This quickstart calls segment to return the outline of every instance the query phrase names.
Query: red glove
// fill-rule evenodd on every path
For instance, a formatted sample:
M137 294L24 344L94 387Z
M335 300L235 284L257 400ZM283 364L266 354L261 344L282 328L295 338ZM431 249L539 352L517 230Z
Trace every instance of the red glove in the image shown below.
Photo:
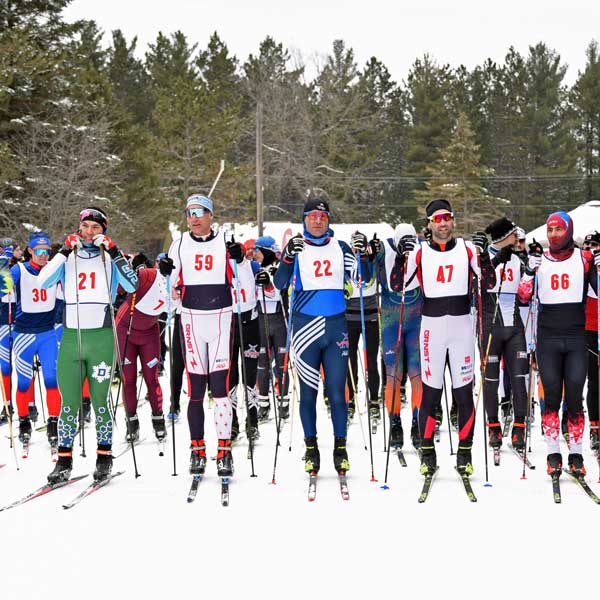
M108 251L117 246L114 243L111 238L103 234L97 234L92 240L95 246L99 247L103 246L107 252Z
M77 234L71 234L67 236L64 242L64 247L72 252L75 248L82 249L82 238Z

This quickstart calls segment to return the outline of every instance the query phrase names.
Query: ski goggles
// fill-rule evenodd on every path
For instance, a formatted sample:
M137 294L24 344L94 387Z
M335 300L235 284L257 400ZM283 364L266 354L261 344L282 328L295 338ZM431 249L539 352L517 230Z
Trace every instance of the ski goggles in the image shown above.
M202 207L192 207L194 208L190 208L186 209L186 215L191 218L192 217L200 218L204 216L206 209Z
M430 217L429 216L429 221L438 224L444 222L448 222L454 219L453 214L454 213L447 212L449 213L443 213L434 215Z
M36 249L32 249L34 255L39 256L49 255L50 253L50 249L46 248L34 248Z
M107 223L108 220L105 214L98 210L94 209L85 209L80 212L80 222L86 220L94 220L92 221Z
M314 210L303 214L306 217L311 221L324 220L328 220L329 218L329 213L325 211Z

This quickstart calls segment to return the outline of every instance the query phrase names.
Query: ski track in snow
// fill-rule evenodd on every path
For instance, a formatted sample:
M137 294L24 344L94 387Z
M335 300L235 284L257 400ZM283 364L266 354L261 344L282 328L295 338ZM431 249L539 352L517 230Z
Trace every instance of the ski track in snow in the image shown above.
M343 593L353 598L382 594L432 596L500 598L515 592L516 586L529 595L572 593L577 585L570 577L554 577L553 565L560 562L567 568L575 544L577 571L585 582L594 572L599 508L566 476L561 477L563 504L553 504L550 479L545 472L546 448L540 432L538 407L532 431L532 462L538 467L522 480L522 465L507 447L503 448L500 467L494 467L491 451L488 456L490 487L485 487L482 413L478 412L473 453L475 473L471 480L478 502L470 503L453 467L456 459L450 456L446 419L437 446L439 470L426 503L418 504L423 478L418 474L419 458L408 442L404 448L408 469L390 455L388 490L383 490L385 462L382 424L374 438L375 483L371 482L369 451L365 451L357 413L349 430L348 445L351 467L348 476L350 502L343 502L332 461L333 431L321 398L317 404L321 465L315 502L307 502L308 475L304 473L302 430L296 401L292 449L289 453L290 421L282 429L275 485L271 484L274 454L275 422L260 425L261 437L254 450L256 478L251 478L245 436L233 449L235 472L230 488L230 507L222 508L215 462L210 460L194 503L185 502L192 478L188 475L189 439L186 416L187 396L182 394L182 417L176 426L177 476L173 476L171 425L164 458L159 457L151 426L149 403L139 402L140 428L147 441L135 448L141 477L135 480L131 451L115 461L113 469L127 472L68 512L60 508L91 482L90 477L0 515L4 551L2 597L8 599L98 598L135 596L143 600L188 595L250 593L249 598L306 598L317 587L325 596ZM3 434L0 449L0 505L6 505L43 484L53 467L45 434L34 431L29 458L19 461L21 469L17 473L8 441ZM73 475L94 471L95 443L92 426L86 427L86 459L75 445ZM590 487L599 493L598 465L590 450L586 428L583 448ZM207 455L217 453L213 417L205 401ZM119 406L114 448L120 448L125 432L123 409ZM168 377L162 377L165 413L169 402ZM403 426L408 441L410 410L403 406ZM367 414L361 415L367 437ZM563 443L563 462L569 452ZM242 427L246 415L239 411Z

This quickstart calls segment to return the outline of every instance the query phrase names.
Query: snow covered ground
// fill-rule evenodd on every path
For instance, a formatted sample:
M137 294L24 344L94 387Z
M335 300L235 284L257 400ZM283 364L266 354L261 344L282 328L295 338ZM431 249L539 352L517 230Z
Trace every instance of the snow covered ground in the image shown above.
M251 478L245 437L233 448L236 471L231 487L229 508L222 508L215 463L211 461L195 502L187 505L189 444L184 395L182 420L176 425L177 474L174 478L171 433L165 457L159 458L151 429L149 404L139 409L143 442L136 450L140 478L135 479L131 452L116 460L114 470L126 469L126 473L70 511L61 509L62 504L77 495L90 478L0 514L3 552L1 594L2 599L138 598L217 597L277 598L382 597L455 598L556 597L564 591L594 590L600 509L566 476L562 478L563 504L554 505L549 478L545 473L545 451L537 413L533 431L533 461L538 467L522 481L522 465L507 448L503 450L501 467L494 467L489 456L489 487L485 487L481 414L476 429L473 486L479 502L469 503L454 469L445 425L438 446L439 473L426 504L417 504L422 478L418 473L418 455L406 445L407 469L391 456L387 490L382 489L385 466L382 427L374 439L375 475L379 482L371 482L370 465L357 414L349 430L350 502L342 501L331 458L333 434L323 402L318 405L322 469L315 503L307 502L307 476L303 473L301 427L296 404L293 429L290 421L283 428L275 486L272 482L275 428L274 421L261 426L261 438L255 451L256 478ZM34 432L30 455L16 471L4 425L0 452L0 505L5 505L42 485L52 466L44 433ZM74 474L91 473L95 461L91 426L87 426L87 458L75 457ZM589 451L586 437L586 462L591 486L598 492L598 464ZM207 439L210 456L216 452L211 410L207 409ZM119 409L116 448L121 446L124 435L123 412ZM404 411L404 429L408 435L411 414ZM366 416L361 416L367 437Z

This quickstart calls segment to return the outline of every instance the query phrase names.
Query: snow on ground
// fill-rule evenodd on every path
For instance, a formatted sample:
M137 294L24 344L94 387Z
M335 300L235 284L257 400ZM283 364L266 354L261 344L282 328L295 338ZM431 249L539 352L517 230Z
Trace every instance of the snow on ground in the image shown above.
M136 450L140 478L135 479L131 452L115 461L114 470L126 469L125 474L69 511L60 506L77 495L90 478L1 514L3 557L2 599L107 598L229 598L239 593L248 599L409 597L486 598L553 595L591 588L597 562L598 519L600 511L565 475L562 479L563 505L553 504L549 478L545 473L545 448L539 428L539 413L532 429L533 461L538 467L522 481L522 464L506 447L500 468L489 464L490 487L485 487L481 413L476 428L473 486L479 502L470 504L453 467L445 424L437 447L440 471L426 504L417 504L422 478L418 473L418 458L408 443L405 450L408 467L403 468L390 456L388 490L382 490L385 466L382 426L374 438L375 482L371 482L369 454L365 449L357 413L349 431L349 451L352 469L349 474L350 502L342 502L332 463L333 432L321 399L318 412L322 466L315 503L307 502L307 477L303 471L301 426L296 403L294 421L283 426L275 486L272 482L275 430L274 421L261 425L261 438L255 450L256 478L251 478L245 438L234 447L235 476L231 485L229 508L222 508L215 463L211 461L195 502L187 505L189 441L185 412L188 396L182 395L183 415L175 430L178 475L174 478L171 430L165 457L159 458L152 433L148 402L139 409L143 442ZM42 485L52 466L44 433L35 432L30 454L17 473L3 426L0 455L0 504L4 505ZM86 427L87 459L75 454L74 475L94 470L93 429ZM590 485L598 492L598 466L588 448L586 429L586 460ZM216 454L212 410L207 408L207 439L209 456ZM119 407L116 448L123 446L124 415ZM404 410L404 428L408 438L410 413ZM168 408L167 378L162 378ZM366 436L366 416L361 415Z

